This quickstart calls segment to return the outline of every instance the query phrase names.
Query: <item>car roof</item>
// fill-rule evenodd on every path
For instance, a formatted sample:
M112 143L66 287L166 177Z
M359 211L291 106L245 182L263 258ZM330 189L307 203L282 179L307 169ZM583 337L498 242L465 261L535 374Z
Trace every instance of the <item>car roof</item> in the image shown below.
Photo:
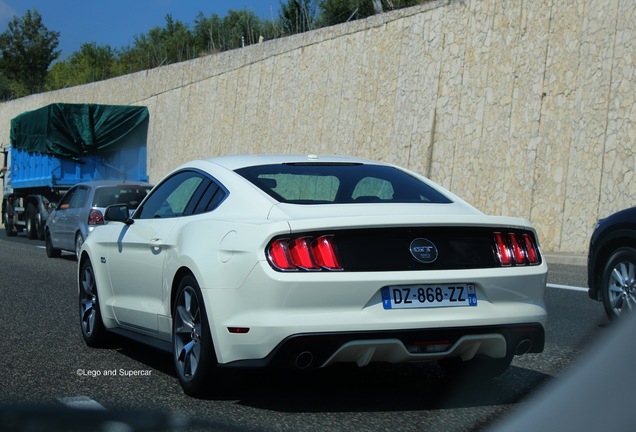
M322 155L309 154L307 155L291 154L293 155L283 154L247 154L243 155L234 155L220 156L207 159L205 161L219 165L229 170L236 170L245 167L263 165L269 165L287 163L357 163L374 164L378 165L383 163L366 159L344 156Z
M79 183L77 185L87 186L92 188L106 186L132 185L147 186L153 186L147 182L124 180L94 180L96 181L91 181Z

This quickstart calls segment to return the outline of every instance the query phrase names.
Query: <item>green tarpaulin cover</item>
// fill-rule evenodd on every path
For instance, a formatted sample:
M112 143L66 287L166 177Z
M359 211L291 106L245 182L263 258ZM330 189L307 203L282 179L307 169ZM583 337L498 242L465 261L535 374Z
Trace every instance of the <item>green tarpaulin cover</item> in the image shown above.
M49 154L60 158L79 159L82 155L106 153L112 151L121 140L147 120L149 115L146 107L140 106L107 105L93 104L73 104L55 103L36 110L23 113L11 120L11 142L14 148L20 149L30 152Z

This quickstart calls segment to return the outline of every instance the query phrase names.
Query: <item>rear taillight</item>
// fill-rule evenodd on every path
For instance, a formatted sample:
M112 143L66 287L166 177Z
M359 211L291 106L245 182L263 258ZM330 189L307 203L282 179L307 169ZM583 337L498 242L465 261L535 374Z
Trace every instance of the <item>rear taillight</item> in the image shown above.
M523 241L526 249L527 254L527 258L531 264L539 264L539 256L536 245L532 237L528 234L522 234Z
M311 238L299 238L289 242L289 250L291 257L291 264L296 267L307 270L318 270L320 269L313 255L312 249L310 244L312 240Z
M540 262L537 246L533 237L526 233L522 234L514 233L505 234L500 232L494 232L494 250L496 258L501 266L515 266L538 265Z
M331 270L341 270L342 268L337 257L332 240L332 236L325 236L318 237L318 238L312 242L312 250L316 261L319 266Z
M88 221L88 225L100 225L104 224L103 214L99 211L100 210L92 209L89 214Z
M274 268L284 271L293 271L297 270L314 271L326 270L335 271L342 270L335 249L331 235L325 235L316 237L309 236L292 239L286 238L274 240L267 249L267 257L269 262Z
M503 234L497 232L494 233L495 245L495 254L499 262L503 266L508 266L512 265L512 255L511 251L506 242Z
M268 249L268 261L275 267L280 270L296 270L296 267L292 264L291 257L289 252L288 239L280 239L273 242Z

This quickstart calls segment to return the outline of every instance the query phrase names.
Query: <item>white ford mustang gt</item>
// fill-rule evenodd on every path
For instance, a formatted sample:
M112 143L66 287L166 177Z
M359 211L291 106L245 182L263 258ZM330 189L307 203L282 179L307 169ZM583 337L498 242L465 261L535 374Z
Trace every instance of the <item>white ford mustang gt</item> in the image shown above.
M102 346L110 331L172 351L177 374L186 394L204 394L222 368L267 367L321 368L341 362L356 363L438 361L447 372L493 377L505 372L515 355L543 352L546 314L544 299L547 273L535 230L522 218L487 216L449 192L416 173L388 164L346 157L250 155L221 157L188 162L167 175L148 195L131 217L125 204L108 207L105 217L110 223L95 229L83 244L78 269L80 322L83 336L88 346Z

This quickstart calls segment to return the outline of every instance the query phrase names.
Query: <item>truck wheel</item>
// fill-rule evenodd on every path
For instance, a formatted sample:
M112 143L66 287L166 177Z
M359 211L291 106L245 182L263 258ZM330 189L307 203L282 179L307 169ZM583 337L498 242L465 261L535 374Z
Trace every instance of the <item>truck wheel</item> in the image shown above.
M38 211L36 217L36 227L37 239L40 240L44 240L44 226L45 224L43 220L42 215L40 211Z
M29 203L26 208L26 235L28 239L35 239L38 237L37 233L37 229L36 220L37 210L34 205Z
M8 213L4 213L3 216L3 222L5 226L5 232L7 237L12 237L17 235L17 231L15 230L13 222L9 219Z
M45 234L45 241L46 253L49 258L59 258L61 255L61 250L59 249L54 248L51 239L50 233L47 231Z

